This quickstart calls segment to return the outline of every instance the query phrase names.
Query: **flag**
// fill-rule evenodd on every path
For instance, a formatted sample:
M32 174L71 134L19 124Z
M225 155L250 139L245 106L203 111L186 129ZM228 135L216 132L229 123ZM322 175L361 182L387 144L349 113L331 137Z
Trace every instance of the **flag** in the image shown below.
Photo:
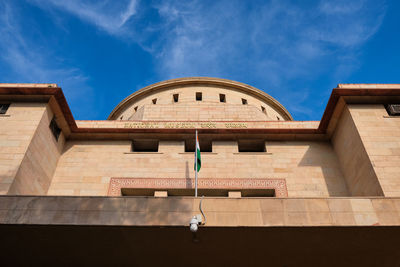
M196 136L195 153L195 162L197 159L197 171L196 168L196 161L194 167L194 168L197 173L200 170L201 166L201 161L200 148L197 134L197 130L196 132Z

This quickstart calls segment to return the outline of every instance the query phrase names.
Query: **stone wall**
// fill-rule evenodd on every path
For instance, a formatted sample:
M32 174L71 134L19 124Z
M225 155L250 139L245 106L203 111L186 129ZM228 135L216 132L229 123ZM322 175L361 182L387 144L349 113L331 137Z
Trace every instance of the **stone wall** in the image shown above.
M263 120L283 120L283 116L267 103L255 97L233 89L208 86L190 86L188 87L181 87L158 91L139 99L129 104L127 108L119 113L118 119L127 119L162 120L240 120L246 121ZM202 101L196 101L196 92L202 92ZM173 101L173 94L179 94L179 99L177 103ZM219 94L225 94L225 102L220 102ZM247 105L243 105L242 98L247 100ZM144 108L144 115L141 114L141 108ZM152 104L154 99L157 99L156 104ZM264 112L261 107L265 108Z
M356 125L350 112L348 106L345 106L332 138L332 143L340 163L347 185L348 190L352 196L378 196L383 195L383 193L375 172L360 136L359 130Z
M192 103L194 104L160 105L144 105L142 108L144 109L143 120L155 120L160 121L164 120L169 121L223 121L255 121L276 120L276 118L272 118L268 116L255 106L212 103ZM134 114L133 117L141 117Z
M385 196L400 196L400 117L390 117L383 105L349 105L349 111L360 135L364 146L372 165L374 173L376 174Z
M46 103L23 103L13 102L10 106L6 114L4 115L0 115L0 188L0 194L7 194L15 178L28 149L29 146L46 109Z
M270 141L266 142L266 152L244 152L238 153L237 141L214 141L212 153L202 153L202 168L199 174L199 178L256 178L285 179L289 197L302 196L348 196L346 185L335 154L329 142L310 142L294 141L290 142ZM107 195L109 185L111 177L154 178L194 178L193 165L193 153L184 153L184 141L159 141L159 153L131 152L131 141L71 141L66 142L64 151L59 160L48 195Z
M262 164L263 165L261 173L265 172L274 177L285 178L287 184L289 197L304 197L327 196L348 196L348 192L344 178L340 168L338 159L330 143L326 142L275 141L266 142L268 152L272 153L269 160L265 160ZM247 157L248 164L247 168L251 168L252 158L250 155L241 157Z
M160 226L188 226L189 221L192 216L199 213L199 198L187 197L162 198L144 197L53 197L49 196L31 197L0 196L0 224L89 225ZM290 198L262 198L242 199L214 198L208 197L203 200L202 206L207 219L206 225L201 227L252 226L262 227L275 226L400 226L400 198Z
M59 158L62 151L65 140L64 139L63 133L61 133L57 141L54 137L49 127L51 121L54 115L48 106L47 106L29 146L20 165L19 169L9 190L8 194L35 195L45 195L48 190Z

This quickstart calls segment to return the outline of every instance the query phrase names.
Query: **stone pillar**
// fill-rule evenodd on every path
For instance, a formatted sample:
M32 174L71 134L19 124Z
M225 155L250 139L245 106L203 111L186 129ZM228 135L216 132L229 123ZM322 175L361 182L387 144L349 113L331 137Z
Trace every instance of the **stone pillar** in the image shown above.
M342 113L332 137L332 143L340 164L347 184L348 190L352 196L380 196L384 195L381 185L374 168L369 155L367 152L364 141L362 139L362 133L357 125L358 118L355 114L352 106L345 105Z
M13 137L20 140L20 150L15 154L21 161L15 162L12 167L14 171L9 180L8 190L4 189L3 194L45 195L49 188L56 166L64 145L64 135L61 133L57 141L49 128L50 122L54 115L50 108L46 103L40 104L19 104L18 113L11 112L10 117L11 121L18 125L18 130ZM32 111L32 106L36 107Z

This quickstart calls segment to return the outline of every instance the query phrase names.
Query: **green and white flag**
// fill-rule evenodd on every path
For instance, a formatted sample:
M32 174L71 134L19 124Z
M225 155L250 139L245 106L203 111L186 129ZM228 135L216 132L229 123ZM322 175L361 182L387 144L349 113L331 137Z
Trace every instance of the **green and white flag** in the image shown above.
M195 163L194 168L197 173L200 170L201 166L201 161L200 148L197 134L197 130L196 133L196 139L195 156ZM197 166L197 171L196 169ZM196 163L197 161L197 165Z

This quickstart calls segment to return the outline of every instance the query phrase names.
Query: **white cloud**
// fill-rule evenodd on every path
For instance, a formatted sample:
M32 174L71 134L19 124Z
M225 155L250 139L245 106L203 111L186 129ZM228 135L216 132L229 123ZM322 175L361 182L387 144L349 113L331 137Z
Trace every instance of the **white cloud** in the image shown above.
M297 3L289 0L254 1L226 0L213 1L193 0L166 0L158 2L146 2L138 8L138 0L92 2L86 1L28 0L45 9L71 14L111 35L129 42L135 42L154 57L154 62L161 79L174 78L185 76L212 76L238 80L249 83L279 97L284 102L293 101L287 97L288 92L302 95L291 86L299 81L311 81L319 79L340 81L345 78L363 63L358 59L361 47L379 30L386 12L385 0L337 0L333 1L317 0ZM309 99L304 99L292 108L309 112L304 105Z
M318 8L318 12L321 16L320 25L309 29L308 36L316 41L324 41L332 44L349 48L353 46L357 46L361 45L377 32L382 23L385 13L385 4L381 1L370 1L366 0L350 1L345 1L341 0L333 2L322 1Z
M385 12L384 0L357 0L315 1L311 4L299 6L290 1L253 1L249 2L234 0L206 1L192 0L166 0L145 6L138 10L137 0L115 1L85 1L29 0L45 9L53 8L66 12L94 25L108 33L137 43L145 50L155 57L160 75L164 78L199 75L234 77L242 78L246 72L254 79L264 79L266 84L277 86L284 80L315 75L324 70L315 67L325 60L329 60L338 54L346 58L376 33L382 23ZM146 17L146 12L151 9L156 10L159 15L158 19ZM335 60L336 65L341 65L340 60ZM128 23L135 14L137 18Z
M316 65L335 54L350 54L364 43L378 31L386 11L381 1L359 1L322 1L318 4L307 7L300 7L287 1L270 1L266 3L249 4L239 1L221 1L205 3L201 1L185 1L184 5L179 1L165 1L157 7L160 15L167 23L161 34L164 36L158 56L162 63L161 70L168 77L210 74L216 75L229 73L235 75L245 70L277 85L283 79L293 78L311 74L315 75Z
M277 97L290 111L305 117L313 118L316 106L322 108L321 99L325 99L330 92L329 84L343 81L363 63L358 58L362 47L380 28L386 11L385 2L364 0L314 1L313 5L304 4L300 6L288 1L248 2L230 0L209 2L199 1L178 1L172 0L163 2L156 7L164 23L156 56L159 61L159 69L162 79L186 76L212 76L235 79L251 84ZM327 87L311 89L309 83L322 77L326 82Z
M351 15L359 11L363 8L366 1L359 1L361 0L355 1L341 0L337 0L335 1L321 1L319 5L320 11L321 11L327 14L333 14L338 15L349 14Z
M62 11L65 11L73 15L78 17L84 21L88 22L97 26L110 34L116 35L127 34L124 27L127 22L136 12L137 0L121 1L89 1L69 0L65 1L53 0L29 0L44 9L56 8Z
M62 62L62 58L55 57L52 53L50 47L44 47L38 44L38 40L34 40L30 38L27 39L26 35L19 22L20 16L10 3L4 2L0 4L0 35L2 38L0 45L1 52L0 59L9 66L8 76L1 77L2 82L54 83L62 86L69 101L78 109L83 108L79 104L79 99L85 96L89 96L93 94L92 88L87 84L88 78L80 69L69 66L63 66ZM86 104L91 106L91 103Z

